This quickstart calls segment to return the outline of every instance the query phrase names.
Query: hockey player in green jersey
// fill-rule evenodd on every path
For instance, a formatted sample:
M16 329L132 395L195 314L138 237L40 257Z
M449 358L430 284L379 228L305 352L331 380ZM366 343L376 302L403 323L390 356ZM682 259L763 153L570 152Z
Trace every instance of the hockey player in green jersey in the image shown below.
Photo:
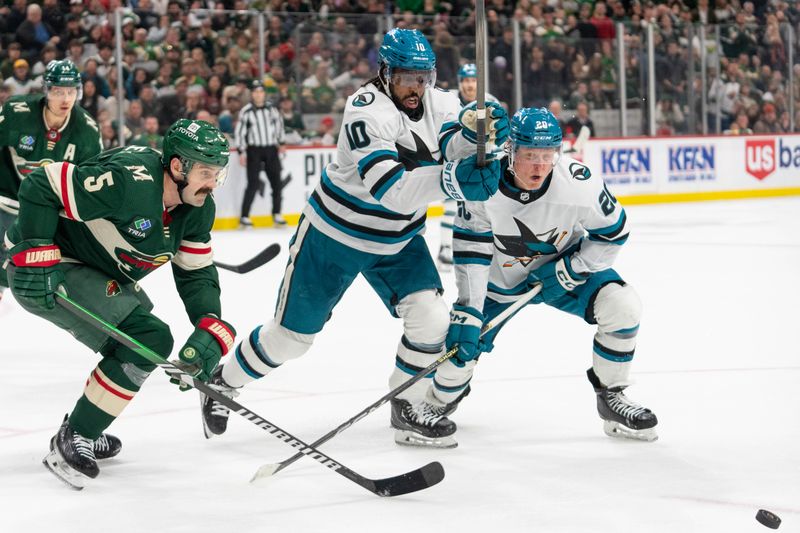
M178 354L181 360L201 368L197 377L205 381L234 342L235 330L222 319L218 275L212 260L210 233L216 211L211 192L225 180L230 145L217 129L207 122L180 119L165 134L163 155L148 147L133 146L108 151L78 166L64 161L35 170L22 182L19 193L19 216L5 236L10 258L8 278L11 290L22 307L70 332L81 342L103 356L88 378L83 394L54 437L44 463L55 474L74 488L82 488L86 479L99 475L93 444L133 398L155 366L126 347L106 337L56 305L55 292L63 289L77 302L165 357L172 351L173 341L168 325L150 313L154 306L136 282L171 260L174 280L194 330Z
M10 98L0 110L0 235L4 234L16 217L18 209L17 195L21 180L37 168L55 162L66 161L78 164L98 154L102 149L99 129L94 119L76 103L81 97L82 84L78 70L70 59L49 62L43 75L45 94L22 95ZM6 282L5 275L0 270L0 298ZM5 253L0 242L0 266L5 260Z

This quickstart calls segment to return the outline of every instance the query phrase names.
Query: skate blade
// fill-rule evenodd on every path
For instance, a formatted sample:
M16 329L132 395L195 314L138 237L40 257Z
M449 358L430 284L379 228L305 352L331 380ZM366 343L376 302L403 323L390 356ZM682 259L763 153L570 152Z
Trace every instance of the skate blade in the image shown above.
M62 457L57 450L52 450L42 461L45 467L57 477L61 481L74 490L83 490L85 483L89 478L73 469L64 462Z
M615 438L621 438L633 440L638 440L648 442L653 442L657 440L658 436L654 428L650 428L639 430L635 430L627 427L619 423L610 421L604 421L604 432L609 436Z
M404 430L395 430L395 442L400 445L420 447L441 448L454 448L458 446L457 441L451 436L433 438L424 436L412 431Z

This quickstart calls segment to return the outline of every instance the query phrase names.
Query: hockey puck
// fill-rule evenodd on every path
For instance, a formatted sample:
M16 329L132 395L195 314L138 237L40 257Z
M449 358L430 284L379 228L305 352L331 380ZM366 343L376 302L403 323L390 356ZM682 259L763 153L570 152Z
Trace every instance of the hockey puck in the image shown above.
M757 512L756 516L756 520L763 525L769 528L774 529L778 529L781 523L781 519L773 513L767 510L762 509Z

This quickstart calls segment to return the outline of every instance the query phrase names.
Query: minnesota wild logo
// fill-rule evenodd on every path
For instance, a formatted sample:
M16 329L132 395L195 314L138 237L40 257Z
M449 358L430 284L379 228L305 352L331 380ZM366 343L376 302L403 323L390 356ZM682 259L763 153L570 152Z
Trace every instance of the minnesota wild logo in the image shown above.
M106 297L110 298L116 296L121 293L121 289L118 282L115 280L109 280L106 285Z
M522 222L514 217L514 221L519 231L519 235L501 235L495 234L495 237L500 244L496 246L499 251L515 258L512 260L504 263L503 267L510 267L518 263L525 267L539 256L557 253L556 244L567 234L565 230L558 238L558 228L554 228L543 233L537 235Z
M135 250L126 250L119 248L115 248L115 254L119 268L129 278L136 280L140 279L156 269L170 261L172 254L162 254L155 256L144 254Z
M39 161L18 161L16 166L17 172L21 175L25 175L29 174L38 168L44 167L55 162L51 159L43 159Z

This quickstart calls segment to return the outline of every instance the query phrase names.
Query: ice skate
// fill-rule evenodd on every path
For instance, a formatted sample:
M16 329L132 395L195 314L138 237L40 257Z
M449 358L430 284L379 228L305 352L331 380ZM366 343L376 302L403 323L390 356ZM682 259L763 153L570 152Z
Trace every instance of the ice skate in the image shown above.
M98 439L93 442L93 448L95 456L97 460L103 460L115 457L121 450L122 444L120 439L114 435L103 433Z
M223 434L227 428L227 423L230 412L228 408L219 402L201 393L200 394L201 410L204 432L207 439ZM222 394L230 398L238 397L239 393L235 388L228 386L222 377L222 367L220 366L214 372L207 385L216 390Z
M604 432L611 437L633 439L651 442L657 440L658 436L654 428L658 423L656 415L646 408L633 402L625 396L624 391L625 387L616 387L606 388L599 380L593 370L589 369L586 374L597 395L597 407L599 415L604 421Z
M71 428L66 418L56 435L50 440L50 451L43 461L44 466L70 487L76 490L83 490L86 480L97 478L99 470L96 460L93 441L80 435Z
M448 419L444 414L448 406L439 407L423 401L413 404L406 400L392 399L391 425L395 430L395 442L402 445L444 448L454 448L458 444L452 436L457 429L456 424Z

